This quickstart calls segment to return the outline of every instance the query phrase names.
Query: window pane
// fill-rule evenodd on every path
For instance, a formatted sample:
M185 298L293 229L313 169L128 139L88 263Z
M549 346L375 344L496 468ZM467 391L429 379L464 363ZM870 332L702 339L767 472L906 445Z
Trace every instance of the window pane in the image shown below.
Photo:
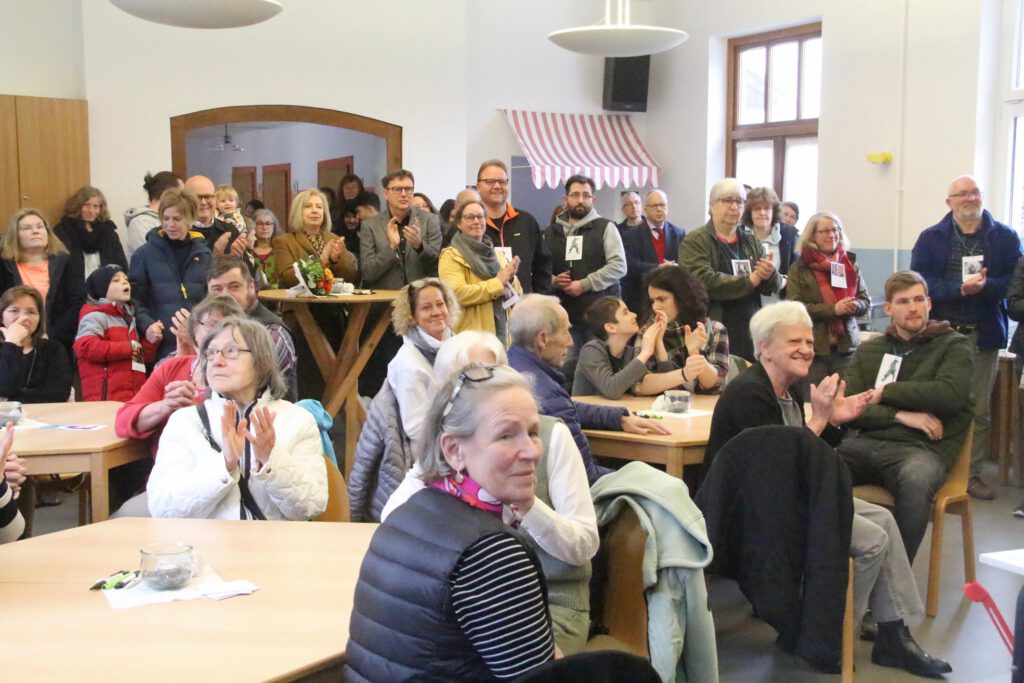
M760 47L747 50L740 53L738 70L739 84L737 95L737 125L765 123L764 105L766 62L766 48Z
M771 47L771 93L769 107L769 122L796 120L797 105L798 43L794 41L775 45Z
M801 119L809 119L818 118L820 113L822 42L820 37L803 42L802 48L801 99Z
M755 187L774 187L774 142L770 140L762 140L758 141L736 142L736 168L735 177L742 183Z
M1011 203L1009 217L1010 225L1019 231L1024 225L1024 116L1015 116L1013 126L1013 142L1011 168Z
M799 207L801 216L800 227L817 211L818 147L818 139L813 137L787 139L786 144L783 190L783 201L795 201Z

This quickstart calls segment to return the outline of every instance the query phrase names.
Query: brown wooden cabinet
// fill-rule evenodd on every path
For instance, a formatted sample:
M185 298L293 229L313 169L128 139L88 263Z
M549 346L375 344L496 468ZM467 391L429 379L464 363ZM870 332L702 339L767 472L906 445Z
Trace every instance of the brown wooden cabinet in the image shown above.
M90 181L87 101L81 100L0 95L0 231L5 230L10 217L18 208L29 207L40 209L53 224L60 220L63 204L73 192Z

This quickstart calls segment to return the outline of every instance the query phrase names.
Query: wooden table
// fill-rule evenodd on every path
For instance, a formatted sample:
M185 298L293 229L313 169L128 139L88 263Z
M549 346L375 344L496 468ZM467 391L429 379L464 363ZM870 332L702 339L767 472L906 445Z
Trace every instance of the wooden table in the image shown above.
M342 295L326 297L305 296L289 297L287 290L263 290L258 295L263 302L283 304L283 312L292 311L297 320L325 382L325 391L322 402L326 410L334 417L345 406L346 431L345 476L349 472L363 418L362 409L357 398L358 378L390 323L391 305L381 305L371 330L361 345L360 338L374 304L391 304L400 293L396 290L379 290L367 295ZM309 308L315 305L340 305L348 307L349 313L343 338L337 351L333 350Z
M148 457L149 451L145 441L119 438L113 428L116 412L122 403L111 401L38 404L27 404L22 407L26 417L50 424L105 425L102 429L91 431L76 431L15 428L14 452L25 459L29 474L35 475L89 472L92 521L106 520L109 515L108 472L111 468Z
M710 434L711 414L704 416L685 418L664 418L658 422L671 431L669 435L642 435L625 432L588 429L584 431L594 455L631 461L640 461L664 466L668 474L682 478L684 466L703 463L705 447ZM598 396L581 396L573 399L584 402L625 407L632 411L649 410L655 397L626 396L615 401ZM718 396L692 395L691 408L713 412Z
M61 681L84 680L125 681L164 681L210 680L223 681L294 680L330 669L334 680L339 680L359 567L377 525L303 522L153 519L121 518L0 546L0 621L11 626L2 677L10 681ZM218 602L204 599L114 610L102 594L87 589L97 579L118 570L138 568L140 546L154 542L181 540L192 545L223 580L246 579L261 587L255 593Z

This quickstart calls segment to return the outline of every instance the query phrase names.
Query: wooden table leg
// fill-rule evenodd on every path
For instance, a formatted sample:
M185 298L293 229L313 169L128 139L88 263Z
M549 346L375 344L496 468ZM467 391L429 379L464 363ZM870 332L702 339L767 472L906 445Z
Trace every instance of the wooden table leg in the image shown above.
M666 473L679 479L683 478L684 463L682 449L670 449L666 458Z
M149 455L146 443L140 440L130 440L121 447L106 451L91 454L90 485L90 491L92 522L105 521L109 516L109 470L118 466L139 460Z
M345 442L344 465L344 473L347 481L354 463L356 448L360 431L365 418L360 419L361 408L358 398L358 392L354 389L347 398L344 406L345 420Z
M353 394L358 385L358 378L384 334L390 324L390 309L385 307L381 312L373 329L364 341L358 353L347 368L347 373L341 376L339 383L328 386L325 396L324 404L327 411L333 415L337 414L349 396Z
M306 341L325 381L329 381L337 360L335 352L331 347L325 335L311 313L309 305L298 303L290 305Z

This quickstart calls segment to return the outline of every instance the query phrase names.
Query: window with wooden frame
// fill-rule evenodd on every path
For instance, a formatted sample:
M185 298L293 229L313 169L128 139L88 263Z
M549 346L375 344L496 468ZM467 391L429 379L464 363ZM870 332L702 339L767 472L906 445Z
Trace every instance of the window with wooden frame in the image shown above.
M772 187L781 198L798 202L802 214L810 215L816 208L818 153L818 125L820 106L822 59L821 23L808 25L731 39L728 44L728 88L726 142L726 174L748 185Z

